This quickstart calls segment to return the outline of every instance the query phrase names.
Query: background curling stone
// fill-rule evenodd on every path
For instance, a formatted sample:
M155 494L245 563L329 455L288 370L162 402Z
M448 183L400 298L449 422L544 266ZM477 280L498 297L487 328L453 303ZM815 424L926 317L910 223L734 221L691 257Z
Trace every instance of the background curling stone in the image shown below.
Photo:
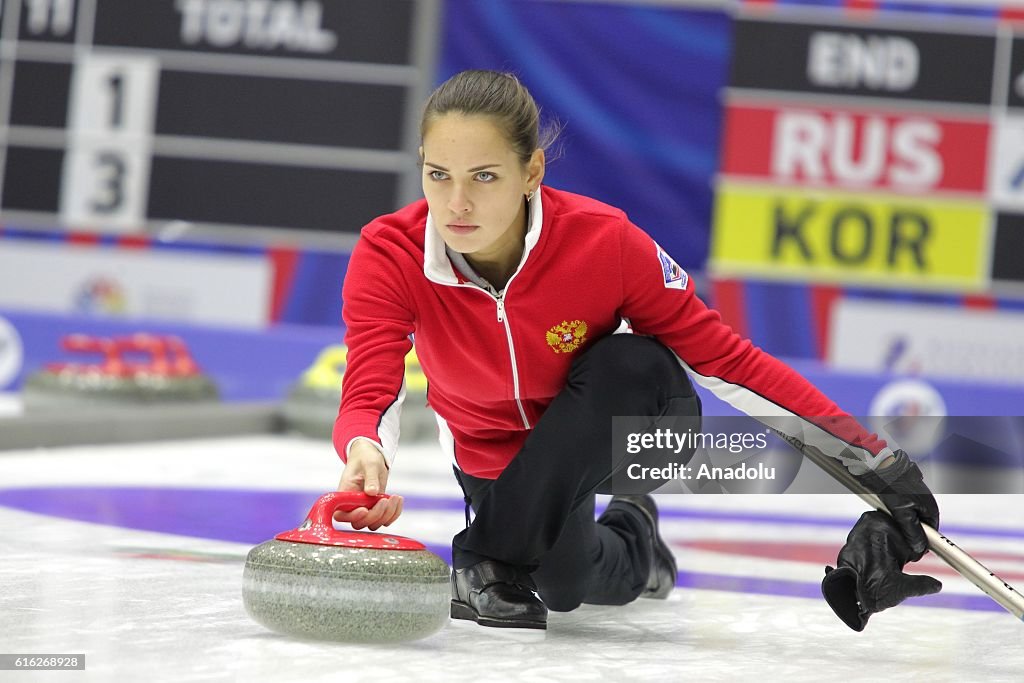
M347 348L342 345L331 345L322 350L312 364L290 389L281 409L287 428L314 438L330 439L340 404L344 371L347 363ZM421 368L414 348L405 356L405 398L402 405L399 425L402 442L429 441L437 438L437 422L434 412L427 404L427 380Z
M219 392L215 384L201 372L189 353L187 347L179 337L161 336L144 333L137 333L127 337L119 337L114 340L135 382L136 398L140 404L210 402L219 400ZM143 363L129 363L131 354L142 357Z
M243 573L243 602L251 618L273 631L295 637L328 640L366 642L398 642L424 638L440 630L449 620L450 596L450 570L447 564L417 541L388 534L334 530L332 523L334 512L372 506L382 497L350 492L327 493L314 504L304 524L250 550Z
M129 370L120 357L117 347L112 340L81 334L71 334L62 338L61 345L65 352L77 357L87 354L99 354L99 362L88 363L60 362L49 363L42 369L28 376L22 389L22 402L27 412L65 409L71 407L108 407L134 404L136 386Z
M188 347L182 338L172 335L163 337L165 343L172 356L171 363L171 373L179 379L184 386L184 391L191 400L201 401L220 401L220 392L218 387L211 377L204 373L192 356Z

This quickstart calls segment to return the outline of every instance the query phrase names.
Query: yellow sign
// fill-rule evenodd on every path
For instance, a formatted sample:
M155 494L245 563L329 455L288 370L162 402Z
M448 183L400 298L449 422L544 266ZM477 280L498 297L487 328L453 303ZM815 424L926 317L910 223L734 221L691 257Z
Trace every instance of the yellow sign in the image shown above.
M979 202L832 191L822 192L774 187L759 187L723 183L718 186L710 268L716 276L754 276L792 280L871 284L876 285L979 290L987 287L990 217L988 206Z

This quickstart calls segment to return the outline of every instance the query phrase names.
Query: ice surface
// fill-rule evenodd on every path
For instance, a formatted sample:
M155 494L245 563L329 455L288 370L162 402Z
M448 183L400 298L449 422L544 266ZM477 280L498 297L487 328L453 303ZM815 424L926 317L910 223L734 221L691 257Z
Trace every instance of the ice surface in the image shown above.
M287 436L249 438L0 452L0 653L86 653L86 672L0 673L0 680L151 681L535 681L934 680L1020 681L1024 664L1024 626L934 558L920 563L944 582L944 593L874 616L863 634L850 631L833 615L817 591L825 562L832 561L863 505L851 496L660 496L664 535L675 550L681 567L680 584L668 601L640 600L624 607L583 607L571 613L553 614L543 641L520 642L485 629L448 627L426 640L401 645L375 646L296 641L270 632L248 618L241 603L241 575L246 551L275 532L297 525L313 500L336 485L342 466L327 443ZM939 496L945 533L1018 588L1024 583L1024 499L1019 496ZM416 538L442 553L463 522L460 493L439 450L426 446L401 449L388 490L408 495L407 513L388 531Z

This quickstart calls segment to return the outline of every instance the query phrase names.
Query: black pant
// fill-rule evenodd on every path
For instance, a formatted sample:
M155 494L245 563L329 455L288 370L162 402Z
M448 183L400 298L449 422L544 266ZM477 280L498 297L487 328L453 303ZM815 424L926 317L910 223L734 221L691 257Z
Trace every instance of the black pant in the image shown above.
M456 471L459 481L476 514L473 522L453 539L453 564L460 569L485 559L493 559L529 570L548 609L567 612L583 604L624 604L636 598L646 585L653 554L648 528L640 513L632 505L611 505L595 523L595 493L612 493L612 475L619 478L632 460L612 456L612 416L648 416L654 428L675 417L700 418L700 400L672 352L652 338L624 334L609 336L597 342L574 362L566 385L538 421L523 447L497 479L485 480ZM652 490L665 482L654 480L639 483L643 490ZM675 460L688 460L693 451L673 455ZM643 465L662 465L661 459Z

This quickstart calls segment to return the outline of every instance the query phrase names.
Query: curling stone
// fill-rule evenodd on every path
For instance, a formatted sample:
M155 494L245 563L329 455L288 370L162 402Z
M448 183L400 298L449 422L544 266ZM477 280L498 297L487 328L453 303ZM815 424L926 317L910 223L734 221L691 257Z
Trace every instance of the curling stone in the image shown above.
M198 369L182 340L176 337L165 337L140 333L112 339L76 334L65 336L60 343L65 352L78 356L85 354L100 354L101 360L97 363L51 363L26 379L21 396L27 412L87 406L99 408L218 400L219 394L216 385ZM142 357L141 362L132 355Z
M134 400L136 386L129 369L122 360L118 349L112 340L79 334L72 334L62 338L61 345L65 352L79 356L86 354L100 354L99 362L82 363L72 362L52 362L26 378L22 391L22 400L27 412L42 411L86 404L97 407L131 404Z
M282 414L288 428L314 438L330 438L341 400L342 381L347 359L347 347L340 345L333 345L322 350L313 363L290 389L282 407ZM433 440L437 433L437 423L433 410L428 407L426 399L427 382L413 348L406 356L405 387L406 395L402 407L399 426L402 440L408 442Z
M299 638L361 642L402 642L426 637L440 630L449 621L450 595L450 569L446 563L415 540L381 533L335 530L332 523L334 512L372 506L381 498L357 492L334 492L323 495L313 506L302 525L250 550L243 571L243 603L251 618L273 631Z
M141 404L154 403L203 402L218 401L220 392L210 378L201 372L188 350L183 340L174 336L160 336L138 333L127 337L121 337L114 340L120 351L125 354L136 353L145 356L145 362L129 366L136 385L136 398Z

